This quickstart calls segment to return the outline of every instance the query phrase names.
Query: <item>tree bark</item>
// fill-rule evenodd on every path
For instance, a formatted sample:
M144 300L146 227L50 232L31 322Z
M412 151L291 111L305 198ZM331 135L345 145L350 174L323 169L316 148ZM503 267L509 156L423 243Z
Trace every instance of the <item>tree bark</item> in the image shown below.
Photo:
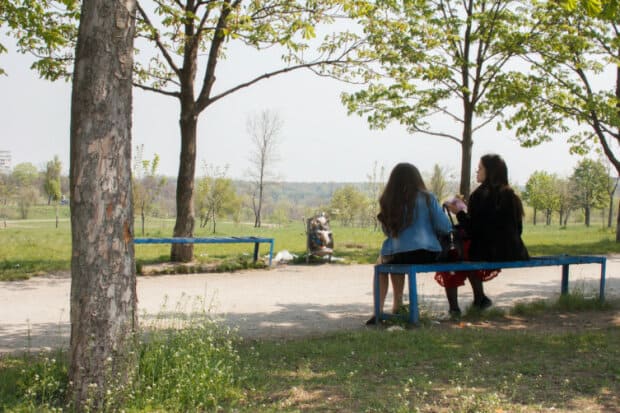
M193 237L193 233L195 224L194 205L194 180L195 174L196 152L197 118L192 114L184 115L183 112L180 120L181 134L181 149L179 171L177 181L176 200L177 212L176 221L173 234L174 237ZM179 262L190 262L193 258L193 244L172 244L171 251L171 260Z
M460 189L460 193L466 197L469 196L471 189L471 177L472 151L473 143L472 134L473 112L473 106L468 102L464 102L465 112L461 146L462 148L461 166Z
M610 197L608 213L607 222L607 227L610 228L612 227L613 215L613 210L614 196L615 190L611 192Z
M194 24L190 21L183 26L185 37L183 67L180 72L180 119L181 147L179 171L177 179L176 200L177 215L173 232L173 237L193 237L195 224L194 200L195 172L197 145L197 126L199 111L196 105L194 87L197 70L198 42L194 41L195 29ZM193 244L171 244L171 261L188 262L193 261Z
M616 242L620 242L620 202L618 205L618 212L616 218Z
M133 211L131 189L132 76L135 2L131 0L93 0L83 2L76 52L71 105L71 154L70 177L72 238L71 285L71 339L69 380L72 384L70 396L77 411L113 409L111 403L123 403L106 396L106 391L112 392L129 381L134 371L135 361L131 348L137 323L135 263L133 241Z

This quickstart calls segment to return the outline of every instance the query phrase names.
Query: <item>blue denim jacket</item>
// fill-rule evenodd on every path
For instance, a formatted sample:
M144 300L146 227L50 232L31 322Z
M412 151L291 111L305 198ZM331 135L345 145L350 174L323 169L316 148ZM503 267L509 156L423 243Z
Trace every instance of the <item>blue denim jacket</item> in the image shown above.
M442 209L437 199L433 194L428 193L429 199L428 206L425 193L419 193L417 197L416 202L413 219L410 225L401 231L398 237L388 237L383 243L381 251L381 255L392 255L398 253L417 250L426 250L436 252L441 252L441 246L438 240L438 235L447 234L452 228L451 223L447 216Z

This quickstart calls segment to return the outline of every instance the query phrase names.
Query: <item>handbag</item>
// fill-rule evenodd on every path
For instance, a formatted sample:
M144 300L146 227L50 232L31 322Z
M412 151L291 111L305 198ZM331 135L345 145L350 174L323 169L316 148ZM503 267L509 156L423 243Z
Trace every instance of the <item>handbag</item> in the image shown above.
M452 215L444 204L443 208L450 220L453 229L447 234L439 236L438 237L442 250L438 257L438 262L451 262L462 261L465 259L464 250L464 245L467 235L463 226L459 224L455 224Z

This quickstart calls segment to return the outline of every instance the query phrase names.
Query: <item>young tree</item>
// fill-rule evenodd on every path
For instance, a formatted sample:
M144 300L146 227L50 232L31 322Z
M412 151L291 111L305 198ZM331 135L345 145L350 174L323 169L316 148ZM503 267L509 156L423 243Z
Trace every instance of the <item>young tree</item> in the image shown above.
M58 204L62 195L60 188L60 172L62 169L62 163L58 157L58 155L54 155L54 159L48 162L45 168L45 179L43 183L43 189L47 197L47 203L49 206L51 202L54 201L56 216L56 228L58 228Z
M212 232L216 233L216 226L217 218L226 214L233 215L240 209L241 205L240 199L237 197L232 180L226 177L227 168L222 169L215 167L211 167L205 164L204 167L205 175L197 181L197 190L196 201L200 219L200 226L205 227L210 220L212 223Z
M585 221L586 226L590 225L591 208L603 208L606 203L608 176L603 165L600 162L589 159L583 159L575 168L571 179L573 182L573 188L575 189L574 198L577 207L584 209Z
M343 226L353 226L355 222L355 219L361 217L363 214L367 200L366 196L353 185L346 185L334 191L330 205L330 210L338 211L337 215Z
M393 1L383 0L372 2L356 2L359 8L352 8L351 14L359 20L368 39L369 46L363 53L379 61L379 66L366 73L368 87L358 92L343 95L343 101L350 113L366 115L371 128L383 128L392 120L406 126L409 132L450 139L461 146L461 160L460 193L468 197L470 190L471 160L475 133L502 115L508 102L496 98L492 107L486 97L502 86L509 72L508 65L512 58L523 51L522 44L528 36L522 29L522 2L512 0L451 0ZM361 9L362 16L355 14Z
M535 171L528 179L525 186L525 190L523 197L534 210L533 217L533 224L536 225L536 217L538 209L545 212L545 224L550 226L551 222L552 212L558 209L559 195L557 192L558 187L556 183L557 177L544 171Z
M36 182L39 176L39 173L36 167L30 162L26 162L15 165L11 174L10 179L12 188L11 191L16 197L21 219L27 219L29 214L30 209L36 202L39 195L39 191Z
M575 207L574 202L575 191L573 187L573 183L568 179L562 178L555 181L556 188L555 191L558 195L557 211L559 215L559 220L560 226L566 227L569 219L570 213Z
M37 169L32 163L28 162L16 164L11 173L11 179L15 187L19 188L23 188L27 187L34 186L39 174Z
M379 212L379 198L385 186L385 167L378 168L377 162L375 160L371 173L367 175L368 183L368 212L370 220L373 224L373 230L377 230L379 226L377 216Z
M48 200L48 205L50 205L52 200L56 201L60 200L61 195L60 180L60 176L62 167L62 163L57 155L55 155L53 160L48 161L46 167L44 185L44 191L47 196Z
M251 165L249 173L254 186L252 194L252 205L255 217L254 227L261 228L261 213L263 206L263 200L266 183L266 180L274 177L272 170L273 165L278 159L278 155L277 151L280 141L283 122L280 118L277 113L265 109L261 113L248 118L246 124L246 129L251 139L251 151L249 160Z
M180 107L180 125L181 147L176 197L177 213L173 236L178 237L191 237L194 229L194 183L196 163L198 119L206 108L234 93L273 76L305 68L318 71L329 65L338 71L338 66L347 63L350 50L356 46L356 36L347 32L329 33L325 45L316 45L315 25L332 22L342 6L351 0L308 1L304 0L233 0L211 1L182 0L161 2L157 1L152 9L144 7L145 0L138 3L139 36L154 45L156 54L146 66L137 61L135 83L137 87L177 99ZM270 71L259 73L253 72L253 66L241 61L238 66L247 70L247 80L234 84L226 83L226 74L217 75L218 64L222 59L234 57L226 51L233 43L259 50L278 47L283 50L282 65ZM175 261L190 261L193 256L193 244L172 244L171 259ZM310 50L310 44L318 46Z
M448 194L447 191L446 170L438 164L434 164L433 169L433 173L429 181L429 190L441 201Z
M71 103L71 127L70 193L72 242L70 312L71 327L69 380L71 384L70 395L75 411L114 411L122 407L122 400L107 396L128 385L136 366L135 353L131 347L137 326L136 281L133 236L133 209L131 195L132 76L135 5L134 0L89 0L82 3L79 31L76 50Z
M143 160L144 145L136 146L133 163L132 184L132 189L134 209L140 211L141 223L141 232L143 237L145 233L145 221L146 215L151 213L154 208L154 202L157 198L166 182L166 177L157 177L157 171L159 164L159 155L155 154L153 160Z

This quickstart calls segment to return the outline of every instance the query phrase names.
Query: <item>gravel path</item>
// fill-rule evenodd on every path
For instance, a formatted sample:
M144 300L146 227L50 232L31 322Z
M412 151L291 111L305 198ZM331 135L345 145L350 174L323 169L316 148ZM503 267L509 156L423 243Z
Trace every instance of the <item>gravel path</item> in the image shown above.
M319 265L277 266L268 270L256 270L233 273L145 276L139 277L137 288L141 324L150 325L160 319L178 319L179 312L187 312L205 308L216 318L229 325L238 328L241 336L253 338L288 338L317 335L332 331L362 329L366 320L372 313L372 265L323 264ZM69 316L70 274L39 276L26 281L0 283L0 353L29 349L33 351L46 348L68 347L70 329ZM511 306L515 300L556 297L560 291L561 267L541 267L537 268L504 270L499 277L486 284L486 291L498 307ZM432 278L432 274L424 274L418 277L420 302L434 313L443 314L447 308L443 290ZM598 294L599 264L571 265L571 288L580 288L587 294ZM606 297L620 297L620 255L608 258ZM467 284L461 291L461 308L466 308L472 300L470 288ZM387 310L392 298L388 296Z

